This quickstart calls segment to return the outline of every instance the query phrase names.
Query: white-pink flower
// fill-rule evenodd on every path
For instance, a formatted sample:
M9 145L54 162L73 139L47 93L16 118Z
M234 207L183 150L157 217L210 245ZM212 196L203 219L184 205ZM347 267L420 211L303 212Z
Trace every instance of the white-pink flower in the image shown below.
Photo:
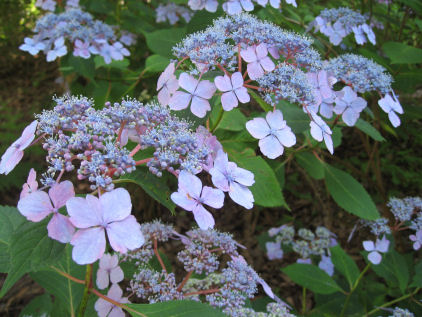
M26 127L22 133L21 137L16 140L6 151L1 157L0 166L0 174L4 174L6 175L10 173L14 168L21 160L23 156L25 150L31 143L35 137L35 132L37 127L38 121L34 121Z
M332 133L331 129L329 127L322 119L322 118L317 115L312 111L310 111L311 116L313 121L310 122L310 126L311 128L310 132L313 138L318 141L321 142L323 139L325 143L327 148L332 155L334 152L333 142L331 137Z
M214 84L207 80L200 81L196 79L192 76L186 73L182 73L179 78L179 85L188 92L176 91L171 98L169 104L170 109L175 110L181 110L187 108L191 103L191 110L193 114L201 118L205 117L207 111L211 110L210 104L208 100L215 94L216 88Z
M268 55L267 47L265 43L262 43L256 46L250 46L245 50L241 50L240 54L243 59L248 63L247 68L248 74L251 79L255 80L263 76L265 71L269 72L275 69L275 64Z
M410 240L414 242L413 245L414 250L419 250L421 248L422 244L422 230L417 230L419 231L416 231L415 235L411 235L409 236Z
M159 78L157 84L157 91L160 90L158 94L158 100L160 104L164 106L168 105L170 101L171 95L175 93L179 87L178 80L174 74L175 70L175 63L170 63L166 68Z
M268 113L267 112L266 119L260 118L256 118L247 122L246 127L248 131L254 138L259 139L259 146L262 153L270 159L274 159L284 153L284 147L292 147L296 142L296 138L290 127L286 123L280 110L276 110Z
M96 283L99 289L104 289L108 287L110 282L113 284L116 284L120 282L124 279L124 273L118 264L119 264L119 260L116 254L113 255L109 254L104 254L99 261L99 267L97 273Z
M124 188L119 188L112 191L102 194L100 198L88 194L85 198L75 197L67 201L66 205L72 224L81 230L76 232L71 241L73 247L72 257L75 262L82 265L92 263L101 258L105 252L106 242L106 233L111 246L116 251L122 253L139 248L144 242L144 238L139 224L131 213L132 206L129 193Z
M251 0L229 0L224 3L223 4L223 10L230 15L240 14L243 10L246 11L251 11L255 8Z
M47 226L48 236L63 243L66 243L70 241L74 233L75 229L67 217L59 213L58 210L65 205L68 200L75 196L73 185L70 181L66 181L54 184L50 189L48 194L43 191L36 191L29 194L20 199L17 207L21 214L31 221L35 222L39 222L53 212L53 216Z
M38 184L36 180L36 172L32 167L31 169L28 176L27 181L22 187L22 190L20 195L20 199L21 199L33 192L35 192L38 188Z
M397 115L397 113L402 114L403 114L403 109L401 105L394 94L393 92L394 99L392 98L390 94L386 94L382 99L378 100L378 103L382 110L387 113L390 121L394 127L398 127L401 123L400 119Z
M244 81L241 72L235 72L230 77L226 74L223 76L217 76L214 80L215 85L220 91L224 92L221 97L222 106L224 110L229 111L238 106L238 100L242 103L246 103L250 101L250 97L245 87L243 87Z
M82 41L78 39L76 39L74 45L75 45L73 55L76 56L83 57L81 58L87 59L91 56L90 49L89 51L90 43L87 41Z
M363 246L365 250L369 252L368 256L368 260L372 263L376 265L377 265L381 262L382 258L381 253L386 253L388 250L390 242L384 235L383 237L380 241L377 237L375 244L374 242L369 240L363 242Z
M124 311L119 307L99 297L95 304L95 309L97 312L99 317L125 317ZM108 290L107 297L112 299L117 302L123 304L130 303L127 297L122 297L123 293L120 287L116 283Z

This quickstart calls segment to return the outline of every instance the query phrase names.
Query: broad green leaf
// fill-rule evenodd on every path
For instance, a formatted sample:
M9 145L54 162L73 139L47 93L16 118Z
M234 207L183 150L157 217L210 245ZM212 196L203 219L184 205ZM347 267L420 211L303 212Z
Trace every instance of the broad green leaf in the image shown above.
M224 111L223 117L218 126L218 128L231 131L241 131L245 129L245 126L247 119L239 109L236 108L230 111Z
M308 174L315 179L319 180L324 178L325 175L324 170L324 164L319 160L313 154L309 152L300 152L296 154L295 153L295 158L298 163L301 167L305 169Z
M131 182L136 184L143 188L147 194L166 207L174 214L175 209L175 205L170 198L170 194L173 192L167 184L167 178L165 173L162 177L158 177L149 172L148 168L144 167L139 167L132 173L123 175L119 180L115 181L117 183Z
M25 218L20 214L17 208L8 206L0 206L0 272L6 273L9 269L10 263L10 255L9 250L11 238L13 233L22 223L26 222Z
M161 72L167 67L169 63L169 59L165 57L155 54L150 56L146 59L144 72L156 73Z
M186 33L186 28L172 28L168 29L159 30L152 32L145 32L144 35L145 35L148 47L155 53L165 57L172 57L172 49L176 44L182 40Z
M43 295L38 296L29 302L24 308L21 312L19 316L22 317L29 317L27 316L36 317L43 317L50 316L53 306L52 302L51 295L47 294L43 294Z
M382 48L385 53L390 59L393 64L415 64L422 63L422 49L413 47L402 43L396 42L387 42L383 44Z
M352 259L341 247L337 245L337 246L330 248L332 261L336 269L340 272L345 276L349 283L351 289L358 278L360 273L358 268L356 264Z
M309 123L310 121L308 115L298 106L290 103L284 100L282 100L276 107L282 111L284 120L286 120L288 126L292 129L295 134L300 133L304 131L309 129Z
M403 294L405 293L409 280L409 270L404 257L394 250L393 250L383 255L381 263L377 265L373 265L372 268L376 274L384 278L387 282L392 284L398 286Z
M344 292L341 288L327 273L316 266L308 264L294 263L281 270L290 277L293 281L301 286L306 288L317 294L330 294L338 292Z
M231 154L229 153L231 159L241 167L250 171L254 174L255 183L250 188L254 197L256 205L267 207L280 207L278 206L288 207L284 199L280 185L274 172L262 157L258 156L247 156L237 153L232 152Z
M378 130L374 128L371 124L366 121L362 119L358 119L355 126L363 132L370 136L373 139L380 142L385 141L385 138L380 134Z
M205 10L199 10L201 11L196 11L195 13L189 22L187 26L187 34L189 34L203 30L209 26L212 25L214 19L215 19L219 16L218 12L213 13Z
M338 205L347 211L361 218L369 220L374 220L380 217L377 209L372 199L362 185L357 182L351 175L332 166L325 164L325 178L327 187L329 192Z
M248 92L249 94L258 104L265 112L272 111L273 107L265 102L256 92L251 89L248 89Z
M38 223L29 222L25 222L16 229L12 235L10 242L10 253L11 263L9 272L0 293L0 297L4 296L7 291L16 283L23 274L34 271L54 263L58 261L63 254L65 245L48 237L47 232L47 224L50 219L48 218L43 221Z
M65 67L70 67L72 68L72 72L75 72L80 75L89 79L93 80L95 75L95 63L93 58L87 59L85 59L68 54L63 58L62 59L62 66ZM70 73L69 71L65 71L67 72L62 72L66 75Z
M422 260L421 260L415 265L414 270L415 273L413 277L412 282L410 285L412 287L422 287Z
M200 302L188 300L184 300L182 301L171 301L152 304L129 304L128 306L136 311L137 311L148 317L199 317L197 316L206 317L222 317L227 316L220 311L206 304ZM130 312L131 316L139 317L139 314L134 313Z
M40 285L49 293L55 296L55 305L57 300L58 301L62 310L64 310L68 316L73 316L77 309L82 297L84 286L74 282L61 275L50 267L40 271L31 273L30 274L31 278L35 280ZM78 265L72 260L71 253L71 246L68 244L64 255L59 262L52 266L70 275L79 279L84 280L85 276L85 266Z

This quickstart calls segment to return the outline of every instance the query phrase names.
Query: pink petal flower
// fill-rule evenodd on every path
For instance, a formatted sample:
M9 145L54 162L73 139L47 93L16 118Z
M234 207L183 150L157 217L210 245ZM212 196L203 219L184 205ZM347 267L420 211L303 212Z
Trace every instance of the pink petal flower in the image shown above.
M53 212L53 207L51 203L50 199L47 193L43 191L37 191L30 194L19 201L17 207L21 214L29 220L34 222L38 222L42 220L46 217Z
M22 190L20 195L20 199L24 198L26 196L31 193L36 191L38 188L38 184L36 180L36 173L34 169L32 167L28 175L27 182L23 185Z
M110 280L113 285L120 282L124 279L124 274L123 270L118 266L118 257L115 253L114 255L108 254L104 254L101 258L99 262L99 267L97 271L97 276L96 283L99 289L104 289L108 287Z
M69 218L57 212L56 211L47 226L48 234L49 237L58 241L62 243L66 243L70 242L72 238L75 231L75 228L69 220Z
M174 74L175 68L175 64L171 62L160 76L157 83L157 91L160 90L158 94L158 99L160 103L165 106L169 104L172 95L176 92L179 87L179 82Z
M109 223L106 229L110 244L113 249L121 253L127 253L128 250L133 250L138 248L142 246L145 241L141 231L141 227L134 216L130 215L123 220Z
M99 297L95 304L95 309L97 312L99 317L125 317L124 311L119 307ZM129 301L126 297L122 297L123 292L117 284L113 284L109 290L106 296L117 302L124 304L129 303Z
M100 258L104 254L106 245L105 233L104 228L100 227L92 227L94 228L82 229L75 233L70 243L74 246L72 252L72 257L74 261L78 264L83 265L90 264L94 262Z

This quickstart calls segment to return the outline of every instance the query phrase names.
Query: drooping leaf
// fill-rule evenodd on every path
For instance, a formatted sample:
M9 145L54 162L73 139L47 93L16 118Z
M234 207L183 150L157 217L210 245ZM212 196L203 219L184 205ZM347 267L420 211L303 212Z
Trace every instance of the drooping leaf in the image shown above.
M241 131L245 129L246 122L247 120L245 116L239 109L236 108L230 111L225 111L221 120L218 126L218 128L231 131Z
M362 185L357 182L351 175L332 166L325 164L325 178L327 187L329 192L338 205L347 211L363 219L374 220L380 217L377 209L372 199Z
M385 138L381 135L379 131L372 126L371 124L366 121L362 119L358 119L355 126L360 130L368 135L373 139L380 142L385 141Z
M355 262L351 258L341 247L337 245L337 246L330 248L331 254L331 258L334 265L336 269L344 275L349 283L349 286L352 288L359 276L359 270Z
M315 179L319 180L324 178L325 175L324 170L324 166L322 162L315 157L312 153L308 152L302 152L295 154L295 159L301 167L305 169L308 174Z
M392 64L415 64L422 63L422 49L413 47L402 43L396 42L387 42L383 44L382 48L385 53L391 60Z
M155 73L161 72L166 68L169 63L169 59L165 57L155 54L150 56L146 59L144 72Z

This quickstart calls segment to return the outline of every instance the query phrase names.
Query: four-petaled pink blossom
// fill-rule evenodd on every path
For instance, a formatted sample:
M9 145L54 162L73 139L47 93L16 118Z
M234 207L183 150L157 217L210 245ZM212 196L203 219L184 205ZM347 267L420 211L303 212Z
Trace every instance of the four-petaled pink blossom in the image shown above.
M211 110L210 104L208 100L215 94L216 88L214 84L207 80L200 81L196 79L192 76L186 73L182 73L179 78L179 85L188 92L176 91L170 100L169 105L170 109L175 110L181 110L187 108L191 103L191 110L193 114L201 118L205 117L207 111Z
M119 307L99 297L95 304L95 309L97 312L99 317L125 317L124 311ZM116 283L110 287L106 297L110 298L119 303L124 304L130 303L127 297L122 297L123 293L120 287Z
M361 112L367 105L366 100L362 98L357 96L357 93L353 89L346 85L342 90L338 92L335 101L336 105L333 110L338 115L342 114L342 118L345 123L349 126L354 126L359 117Z
M66 243L70 241L74 233L75 229L68 217L59 213L58 210L65 205L68 200L75 196L73 185L70 181L66 181L54 184L50 189L48 194L43 191L36 191L31 193L19 200L17 207L21 214L31 221L38 222L42 220L53 212L53 216L47 226L48 236L63 243Z
M255 8L251 0L229 0L224 3L223 4L223 10L229 14L229 15L233 15L241 13L243 10L246 11L251 11Z
M119 264L119 260L116 254L113 255L109 254L104 254L99 261L99 267L97 273L96 283L99 289L104 289L108 287L110 282L113 284L116 284L120 282L124 279L124 273L118 264Z
M172 193L171 198L176 204L184 209L193 213L195 220L200 228L204 230L214 227L215 222L212 214L203 207L204 204L214 208L221 208L224 203L224 194L221 190L206 186L202 187L202 183L200 179L186 171L182 171L179 175L178 182L178 192Z
M157 84L157 91L160 90L158 94L158 100L160 104L164 106L168 105L170 101L171 95L175 93L179 87L178 80L174 74L175 70L175 63L170 63L166 68L159 78Z
M388 250L390 242L384 235L383 237L380 241L377 237L375 244L374 243L374 242L369 240L363 242L363 246L366 251L370 252L368 255L368 260L372 263L376 265L380 264L381 263L382 257L380 253L386 253Z
M202 165L203 169L208 172L213 166L215 158L216 158L218 151L223 149L222 145L221 144L218 140L216 136L212 135L206 128L202 126L198 126L197 130L196 131L196 137L198 144L198 146L206 146L210 151L205 161Z
M259 145L261 152L270 159L274 159L284 153L284 147L292 147L296 142L296 138L291 129L286 123L280 110L276 110L268 113L267 112L266 119L260 118L256 118L246 123L246 128L253 137L260 140Z
M311 130L310 130L312 137L316 140L320 142L321 142L323 139L325 143L327 148L332 155L334 153L333 142L331 137L332 133L331 129L329 127L322 119L322 118L315 114L314 112L310 111L310 114L313 121L310 122L310 124Z
M36 172L32 167L31 169L28 176L27 181L22 187L22 190L20 195L20 199L24 198L25 197L31 193L36 191L38 188L38 183L36 180Z
M378 103L382 110L387 113L390 121L394 127L398 127L401 123L400 119L397 115L397 113L402 114L403 114L403 109L393 92L394 99L392 98L390 94L386 94L382 99L378 100Z
M22 133L21 137L16 140L6 151L1 157L0 166L0 174L4 174L6 175L10 173L14 168L21 160L23 156L25 150L31 143L35 137L35 132L37 127L38 121L34 121L26 127Z
M312 92L314 96L315 100L315 105L318 106L325 100L332 98L334 93L331 88L332 78L330 83L328 74L324 69L316 73L311 72L306 74L307 78L309 82L313 88Z
M116 251L122 253L136 249L143 245L144 241L140 226L131 212L132 206L129 193L124 188L120 188L105 193L98 198L88 194L85 198L75 197L67 201L66 205L72 224L81 230L76 232L71 241L73 247L72 257L75 262L82 265L92 263L101 258L105 252L106 242L106 233L111 246Z
M262 43L257 46L250 46L245 50L241 50L240 54L243 59L247 62L247 69L249 76L253 81L263 76L265 71L269 72L275 70L275 64L268 55L267 47L265 43Z
M87 41L82 41L78 39L76 39L74 45L75 45L73 55L76 56L83 57L81 58L87 59L91 56L90 49L89 51L90 43Z
M419 231L416 231L415 235L411 235L409 236L410 240L414 242L413 245L414 250L419 250L421 248L422 244L422 230L417 230Z
M233 162L229 162L227 154L223 150L219 150L215 159L213 168L209 172L212 177L212 181L215 186L225 192L228 192L233 201L247 209L253 208L254 197L248 186L251 186L255 183L254 178L254 174L246 169L240 168Z
M242 103L246 103L250 101L250 97L246 89L243 85L244 81L241 72L235 72L230 77L226 74L223 76L217 76L214 81L215 85L220 91L224 92L221 97L222 106L224 110L229 111L238 106L238 100Z
M343 26L340 22L339 23L338 21L334 23L333 26L328 26L326 29L326 35L329 36L329 41L336 46L340 44L342 40L347 34L347 33Z

